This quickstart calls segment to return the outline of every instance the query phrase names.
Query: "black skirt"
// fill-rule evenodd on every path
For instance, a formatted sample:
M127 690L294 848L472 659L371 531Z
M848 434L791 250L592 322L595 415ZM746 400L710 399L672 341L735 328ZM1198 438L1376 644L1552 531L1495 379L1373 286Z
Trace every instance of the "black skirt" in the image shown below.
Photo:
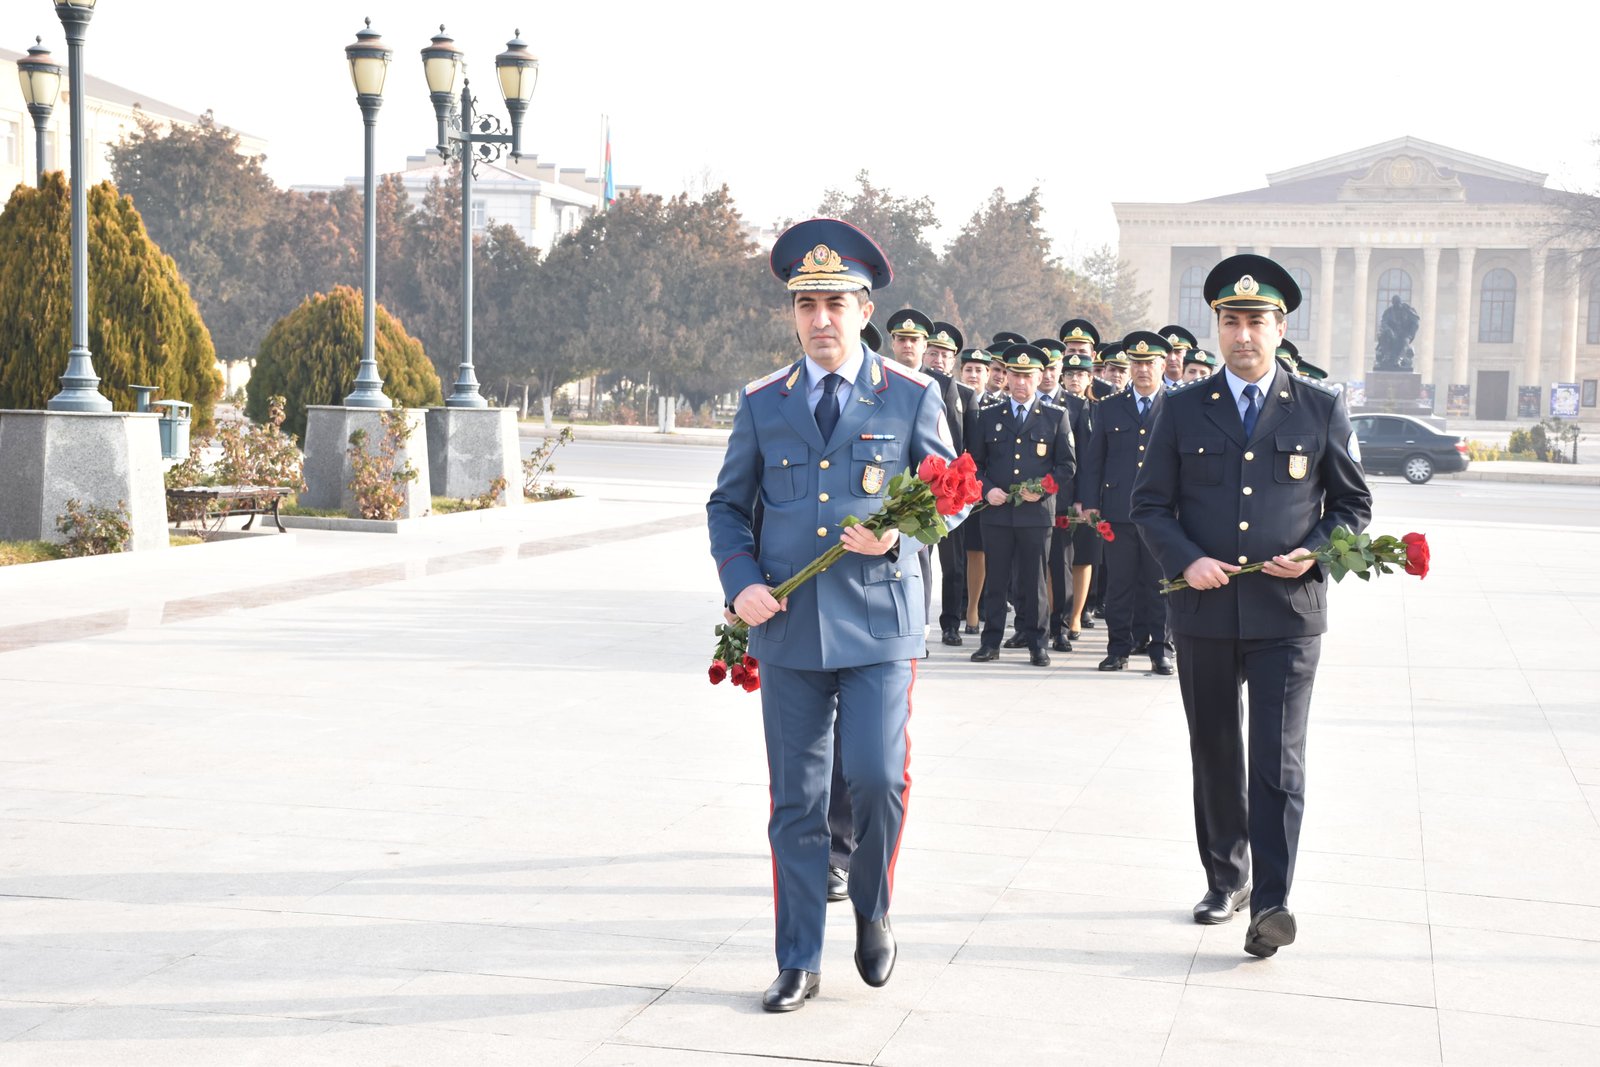
M1073 566L1098 565L1102 562L1103 541L1090 525L1075 526L1072 532Z

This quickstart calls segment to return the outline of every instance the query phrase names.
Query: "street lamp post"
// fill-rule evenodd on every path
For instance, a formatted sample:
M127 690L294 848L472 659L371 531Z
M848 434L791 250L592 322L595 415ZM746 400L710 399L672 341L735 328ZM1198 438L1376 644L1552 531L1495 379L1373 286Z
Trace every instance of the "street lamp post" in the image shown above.
M521 159L521 126L538 79L538 61L521 39L519 29L495 61L501 92L511 118L511 133L505 133L497 115L475 116L470 82L463 78L458 110L452 112L455 81L465 67L464 56L440 26L440 32L422 52L428 87L435 108L441 158L457 158L461 164L462 232L462 353L458 376L445 405L454 408L486 408L489 403L481 396L473 365L472 174L477 161L493 161L509 146L512 159Z
M352 390L342 401L346 407L389 409L393 403L385 394L375 355L376 262L375 163L375 128L391 53L377 32L371 30L369 17L362 31L358 31L357 40L345 49L364 124L364 249L362 358Z
M23 98L34 123L36 138L36 184L42 186L45 170L44 161L47 126L58 96L61 77L61 68L49 51L42 47L42 38L36 36L36 44L28 49L27 57L16 61Z
M84 119L82 54L88 25L94 12L95 0L57 0L55 10L62 23L68 44L70 159L70 215L72 290L72 342L66 371L60 378L63 387L46 405L50 411L103 412L112 410L111 402L100 394L88 344L87 294L87 228L86 177L83 167L82 135Z

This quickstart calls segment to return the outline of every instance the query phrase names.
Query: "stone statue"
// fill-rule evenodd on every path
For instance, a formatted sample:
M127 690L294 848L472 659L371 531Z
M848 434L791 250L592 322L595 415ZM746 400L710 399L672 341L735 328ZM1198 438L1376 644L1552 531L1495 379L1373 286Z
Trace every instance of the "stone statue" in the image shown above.
M1420 316L1412 306L1403 302L1400 296L1395 295L1381 317L1374 370L1408 372L1412 371L1415 355L1411 343L1417 334L1420 323Z

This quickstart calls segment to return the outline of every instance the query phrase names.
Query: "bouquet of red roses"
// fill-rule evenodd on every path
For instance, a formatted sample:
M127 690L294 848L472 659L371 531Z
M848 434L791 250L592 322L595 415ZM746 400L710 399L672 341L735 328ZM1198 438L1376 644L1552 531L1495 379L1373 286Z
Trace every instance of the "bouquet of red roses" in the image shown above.
M1025 502L1022 496L1023 491L1042 496L1047 496L1056 493L1059 487L1052 475L1046 474L1042 478L1032 479L1010 486L1007 493L1008 501L1014 506L1019 506Z
M893 476L887 484L884 506L864 520L847 515L840 526L862 525L879 537L891 528L931 546L949 533L944 518L980 501L982 494L972 457L965 453L950 464L937 455L925 458L914 473L906 469ZM737 618L715 628L717 643L708 676L713 685L729 679L749 692L759 688L759 662L748 655L748 625ZM838 542L773 591L774 599L781 600L837 561L849 550Z
M1387 534L1374 537L1365 533L1357 535L1344 526L1336 526L1330 536L1329 544L1308 554L1291 557L1294 562L1315 560L1327 566L1334 581L1341 581L1349 573L1366 582L1375 574L1389 573L1397 568L1423 579L1428 573L1431 554L1425 535L1418 533L1408 533L1398 538ZM1161 579L1162 594L1190 587L1183 578L1173 580ZM1246 565L1229 574L1230 578L1263 570L1266 561Z
M1115 540L1115 535L1111 524L1101 518L1099 512L1091 511L1081 518L1068 515L1059 515L1055 520L1055 527L1068 530L1081 526L1089 526L1104 542L1111 542Z

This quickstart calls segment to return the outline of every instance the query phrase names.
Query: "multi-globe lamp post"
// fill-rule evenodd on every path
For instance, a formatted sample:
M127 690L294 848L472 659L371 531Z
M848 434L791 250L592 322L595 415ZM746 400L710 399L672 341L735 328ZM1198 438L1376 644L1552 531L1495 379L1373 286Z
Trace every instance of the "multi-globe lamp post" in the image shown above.
M42 47L42 38L36 37L36 44L29 48L26 56L16 62L24 102L33 120L36 144L36 184L42 186L45 169L45 151L47 127L59 93L62 69L48 50Z
M368 18L356 41L346 47L345 51L364 124L364 154L363 333L361 362L352 390L342 401L346 407L389 409L393 404L384 391L375 355L376 265L376 179L375 142L376 122L392 52L385 45Z
M461 167L462 340L459 373L445 404L453 408L484 408L489 405L480 393L473 363L472 179L475 163L494 161L509 146L511 158L520 161L522 124L538 80L539 62L516 32L495 61L500 90L510 116L511 130L504 133L498 116L474 114L475 99L464 76L465 57L441 24L440 31L422 51L426 81L435 110L439 156L445 159L456 158ZM458 78L462 81L458 100L455 88Z

